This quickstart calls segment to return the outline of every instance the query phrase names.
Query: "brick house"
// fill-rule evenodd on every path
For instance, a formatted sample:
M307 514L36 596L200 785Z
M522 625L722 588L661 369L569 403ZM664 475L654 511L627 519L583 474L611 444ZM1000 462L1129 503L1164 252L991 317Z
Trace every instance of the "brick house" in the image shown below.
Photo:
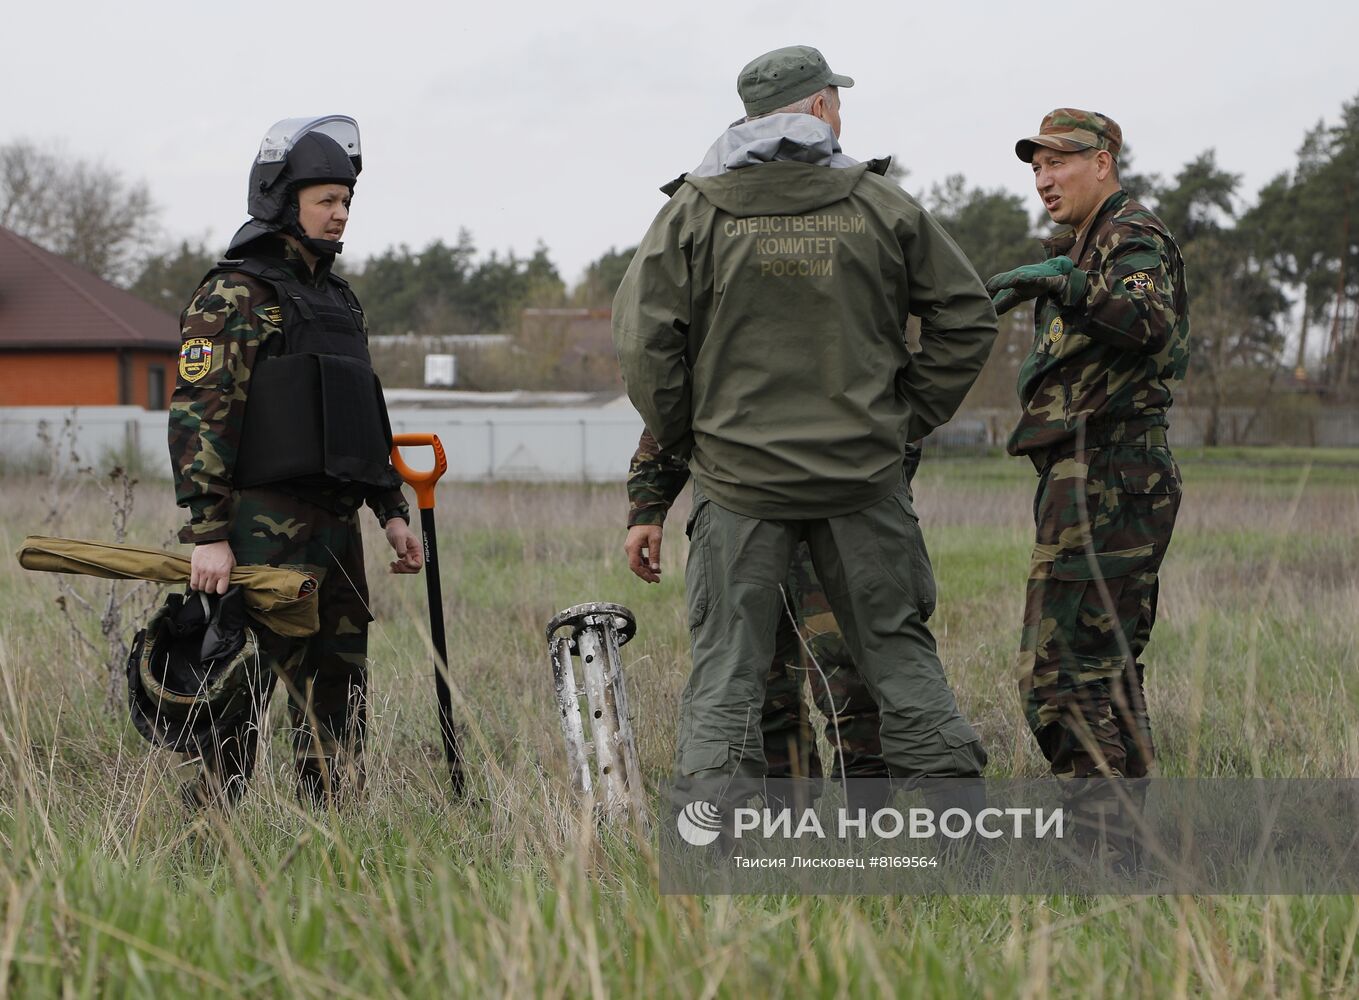
M165 409L174 384L180 341L178 319L0 226L0 407L40 405L80 406L137 405L150 409Z

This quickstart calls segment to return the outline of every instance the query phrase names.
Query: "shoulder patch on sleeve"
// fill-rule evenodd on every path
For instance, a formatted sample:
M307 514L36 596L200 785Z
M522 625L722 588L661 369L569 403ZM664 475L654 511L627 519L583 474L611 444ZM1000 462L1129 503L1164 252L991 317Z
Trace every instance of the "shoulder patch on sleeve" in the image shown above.
M1132 292L1148 292L1152 290L1153 286L1153 280L1147 272L1143 271L1139 271L1122 278L1123 285L1126 290Z
M215 350L211 340L204 337L192 337L182 343L178 366L179 375L185 382L196 383L202 380L221 360L219 351Z

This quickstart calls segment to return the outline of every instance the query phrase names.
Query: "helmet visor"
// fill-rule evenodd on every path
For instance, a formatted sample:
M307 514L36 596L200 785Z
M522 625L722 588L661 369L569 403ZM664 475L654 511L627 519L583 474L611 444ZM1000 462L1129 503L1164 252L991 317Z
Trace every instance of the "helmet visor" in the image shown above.
M320 132L335 140L345 151L353 162L357 171L361 164L361 152L359 132L356 120L349 116L331 115L318 117L285 119L273 125L262 140L256 162L262 164L282 163L299 138L309 132Z

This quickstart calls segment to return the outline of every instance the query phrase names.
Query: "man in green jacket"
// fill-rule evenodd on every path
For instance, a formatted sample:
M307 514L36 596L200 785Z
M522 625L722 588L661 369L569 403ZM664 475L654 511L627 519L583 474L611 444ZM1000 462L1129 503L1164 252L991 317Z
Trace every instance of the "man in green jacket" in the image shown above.
M687 458L695 482L686 583L694 668L682 697L677 766L680 776L764 775L759 718L786 576L796 546L805 540L852 655L880 708L882 753L892 774L909 778L978 776L987 760L977 735L959 712L926 622L935 604L934 580L902 471L905 446L950 418L980 370L997 334L994 309L966 257L921 206L882 176L886 163L859 163L839 151L840 90L854 81L832 73L818 50L798 45L769 52L746 65L737 81L748 118L721 135L698 167L667 189L672 196L649 228L616 295L613 334L630 397L662 450ZM909 315L922 319L921 351L909 354L903 333Z
M1001 313L1028 299L1036 299L1034 346L1020 370L1018 390L1024 411L1008 445L1011 454L1028 456L1040 476L1035 500L1036 540L1027 587L1018 675L1027 721L1055 776L1144 778L1154 758L1141 660L1156 614L1159 568L1168 547L1181 497L1180 475L1166 437L1173 388L1185 375L1189 353L1188 297L1181 251L1163 222L1121 189L1117 160L1123 138L1118 123L1099 113L1061 107L1044 117L1038 134L1018 141L1015 153L1032 167L1037 190L1053 222L1066 227L1046 242L1048 260L994 276L987 284Z

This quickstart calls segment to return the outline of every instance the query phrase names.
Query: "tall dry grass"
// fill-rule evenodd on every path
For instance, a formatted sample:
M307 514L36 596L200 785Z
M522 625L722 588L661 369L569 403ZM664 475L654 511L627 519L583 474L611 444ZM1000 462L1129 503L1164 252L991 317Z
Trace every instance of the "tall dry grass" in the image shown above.
M475 797L450 802L436 728L422 580L385 576L375 524L368 535L374 610L369 788L364 800L336 814L298 808L282 736L267 740L257 778L241 807L226 816L186 816L176 793L190 767L147 748L124 719L104 709L104 670L54 610L55 581L0 561L0 995L398 996L461 995L1353 996L1359 908L1351 898L814 897L659 897L652 847L626 831L594 831L567 789L542 627L557 609L587 600L618 600L637 612L640 634L624 651L643 767L653 785L669 773L678 694L688 667L682 596L683 532L666 535L664 584L647 588L622 566L622 487L519 485L441 487L438 512L449 646ZM1160 621L1149 652L1151 710L1166 774L1356 775L1356 696L1350 675L1359 643L1359 454L1292 455L1264 468L1249 454L1181 455L1189 492L1164 576ZM1032 474L1008 459L926 460L916 492L941 589L936 633L964 710L983 734L998 776L1043 772L1017 710L1012 671L1028 545ZM44 479L7 476L0 488L0 547L12 553L26 533L42 530ZM140 488L131 539L158 545L178 518L165 483ZM109 521L96 490L82 490L62 531L100 538Z

